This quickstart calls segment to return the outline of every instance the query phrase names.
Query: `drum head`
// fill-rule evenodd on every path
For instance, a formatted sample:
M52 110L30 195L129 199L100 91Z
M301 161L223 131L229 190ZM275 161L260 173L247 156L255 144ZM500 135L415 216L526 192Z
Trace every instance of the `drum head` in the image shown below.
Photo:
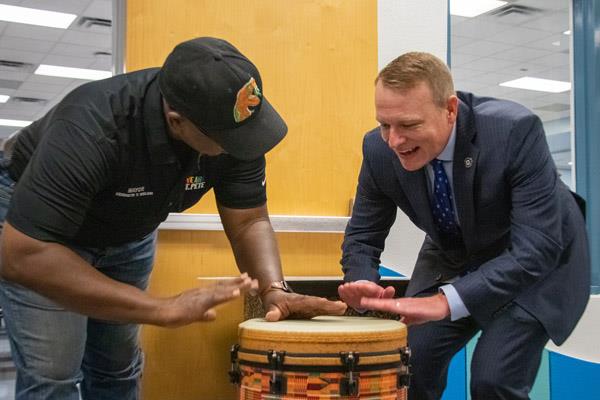
M406 342L406 326L398 321L367 317L350 317L321 316L308 320L287 320L275 322L268 322L262 318L245 321L239 325L239 334L240 344L242 348L264 351L276 349L291 352L327 353L343 351L355 351L370 352L385 351L405 346Z

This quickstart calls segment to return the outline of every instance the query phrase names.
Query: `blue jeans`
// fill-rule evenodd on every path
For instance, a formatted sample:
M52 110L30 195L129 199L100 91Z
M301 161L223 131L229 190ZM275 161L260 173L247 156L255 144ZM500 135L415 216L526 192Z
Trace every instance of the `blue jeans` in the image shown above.
M131 400L139 398L140 378L143 367L143 357L138 343L139 325L97 320L65 309L51 300L20 285L0 280L0 305L3 309L13 358L17 371L15 400L78 400L80 395L83 400ZM147 286L153 263L156 238L156 231L140 240L115 247L96 248L68 246L92 266L111 278L143 289ZM0 227L4 220L14 184L10 179L0 159Z

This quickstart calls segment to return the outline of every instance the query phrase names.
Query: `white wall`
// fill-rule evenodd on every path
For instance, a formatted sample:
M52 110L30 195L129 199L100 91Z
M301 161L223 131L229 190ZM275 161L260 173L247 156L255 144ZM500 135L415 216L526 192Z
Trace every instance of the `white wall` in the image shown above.
M425 51L435 55L443 60L447 59L448 8L446 0L378 0L378 65L380 70L396 57L406 52L413 51ZM407 276L411 276L418 251L425 235L413 225L399 209L397 219L386 241L386 248L381 258L383 265Z

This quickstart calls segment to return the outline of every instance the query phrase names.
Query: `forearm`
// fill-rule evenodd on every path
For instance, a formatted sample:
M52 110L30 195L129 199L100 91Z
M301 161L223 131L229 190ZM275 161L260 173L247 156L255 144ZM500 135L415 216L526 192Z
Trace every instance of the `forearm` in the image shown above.
M271 282L283 280L283 276L277 243L275 235L269 220L262 218L249 222L245 229L240 231L236 237L231 237L231 244L236 260L238 266L241 272L246 272L252 277L259 281L260 290L266 288Z
M6 223L2 237L2 265L1 274L3 279L20 284L49 298L69 309L94 318L116 321L157 324L161 326L164 322L161 307L163 300L153 297L136 287L113 280L99 272L71 250L59 244L42 242L29 238Z

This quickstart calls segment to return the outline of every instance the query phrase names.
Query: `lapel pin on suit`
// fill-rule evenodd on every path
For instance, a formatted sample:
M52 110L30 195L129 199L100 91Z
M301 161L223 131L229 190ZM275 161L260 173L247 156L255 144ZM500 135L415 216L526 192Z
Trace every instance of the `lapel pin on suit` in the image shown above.
M470 157L466 157L464 160L464 164L466 168L468 168L472 167L473 163L473 159Z

